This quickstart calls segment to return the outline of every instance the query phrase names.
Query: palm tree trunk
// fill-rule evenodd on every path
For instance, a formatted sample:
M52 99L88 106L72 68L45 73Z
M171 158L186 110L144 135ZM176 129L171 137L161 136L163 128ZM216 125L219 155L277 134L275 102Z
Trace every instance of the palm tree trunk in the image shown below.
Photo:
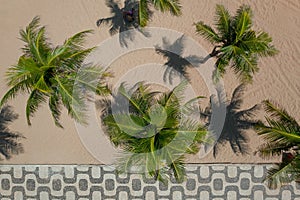
M210 54L209 53L210 57L215 57L222 51L216 49L222 46L215 46L211 53Z

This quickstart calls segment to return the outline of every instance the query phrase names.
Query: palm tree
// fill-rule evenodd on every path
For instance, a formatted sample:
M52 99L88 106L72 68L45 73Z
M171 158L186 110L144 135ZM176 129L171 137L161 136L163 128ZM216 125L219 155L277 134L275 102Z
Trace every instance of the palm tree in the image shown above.
M214 45L214 49L210 54L211 57L215 57L217 58L214 78L216 81L226 73L226 67L231 64L231 66L242 81L251 81L255 73L259 70L258 65L258 58L260 57L273 56L278 52L272 44L271 45L272 39L266 32L252 30L252 12L249 6L244 5L239 8L235 16L231 16L226 8L221 5L216 5L216 17L215 24L217 31L216 31L208 25L201 21L195 24L197 32Z
M108 134L113 144L126 152L124 156L118 161L118 169L122 172L128 172L133 167L140 167L141 173L147 172L150 176L161 181L165 182L170 174L173 172L175 178L178 182L182 182L185 176L184 163L184 154L194 154L198 152L200 143L203 142L207 132L200 123L183 113L188 113L192 102L199 98L195 98L187 103L182 108L180 104L183 98L182 94L186 84L180 84L171 91L166 93L158 92L154 92L149 89L149 85L139 83L136 90L130 95L130 92L127 92L123 84L118 91L120 97L116 96L112 107L121 105L120 110L117 112L108 114L103 117L104 125L106 125ZM129 110L127 113L122 110L124 104L117 103L116 99L120 98L129 101Z
M20 30L21 40L26 43L22 50L23 54L19 59L17 64L9 68L6 75L8 85L10 88L3 97L0 103L0 108L10 99L15 98L18 93L24 93L29 94L26 107L26 116L28 125L31 125L30 119L41 105L47 101L56 125L62 127L59 121L62 105L67 108L69 115L80 123L86 123L85 114L85 94L86 89L94 90L96 94L106 94L108 91L107 87L102 82L98 84L93 84L97 77L101 77L101 82L108 74L96 66L90 66L82 67L84 59L94 48L85 49L82 45L87 34L92 32L89 30L80 32L67 39L62 45L53 47L45 33L45 26L39 26L40 18L35 16L25 30ZM82 91L72 91L81 87Z
M181 14L181 6L179 0L140 0L138 13L140 26L144 27L148 24L147 23L149 20L151 12L150 9L150 4L153 4L154 8L162 12L164 12L168 11L172 14L176 16L180 16Z
M265 110L270 114L270 117L266 117L267 124L261 122L258 124L256 129L258 134L262 136L266 141L266 143L260 146L257 152L260 156L264 158L268 158L275 155L279 156L279 155L283 154L282 158L282 162L274 165L273 167L269 169L266 179L270 188L277 188L280 184L284 184L299 180L300 176L300 127L296 120L291 116L283 109L268 100L267 99L264 103Z

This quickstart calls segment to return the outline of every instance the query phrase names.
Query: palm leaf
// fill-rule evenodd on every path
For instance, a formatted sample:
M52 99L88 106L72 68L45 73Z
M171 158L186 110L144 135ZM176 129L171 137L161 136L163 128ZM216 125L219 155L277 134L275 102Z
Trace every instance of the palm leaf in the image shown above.
M286 124L290 124L297 127L298 126L299 128L299 125L294 118L289 115L286 110L283 109L279 107L280 106L273 102L270 101L270 100L267 100L263 101L263 103L264 107L266 111L266 112L270 114L272 118L278 119L281 122Z
M119 93L129 101L131 106L140 114L143 118L144 119L149 122L150 122L150 120L147 114L146 115L146 111L147 110L143 109L145 105L143 105L139 102L142 100L145 100L141 98L139 99L135 98L131 98L131 97L127 92L123 84L119 87Z
M56 94L52 94L49 99L49 107L53 118L56 126L61 127L59 128L63 128L63 127L59 121L60 120L61 112L61 105L60 105L61 103L59 98Z
M32 117L37 110L41 103L45 103L46 101L46 95L37 90L33 90L30 95L27 101L26 110L26 117L28 125L31 125L30 117Z
M205 39L209 41L213 44L215 44L221 42L221 39L215 31L209 26L205 24L203 24L205 23L201 21L195 24L196 28L196 32L203 36Z
M145 27L146 26L148 21L149 21L149 8L148 1L146 0L140 0L139 6L139 10L138 14L139 18L139 23L141 27Z
M268 123L270 126L266 126L264 125L256 127L258 128L258 134L261 135L268 140L275 141L281 140L287 142L291 143L295 143L300 142L300 133L298 129L296 128L289 127L284 124L281 123L274 120L270 119L266 117L266 119Z
M69 47L67 48L74 50L72 51L76 50L80 50L82 49L82 45L84 44L86 36L89 34L93 33L93 30L84 30L86 31L82 31L78 33L77 33L66 40L63 45L64 46Z
M238 74L242 81L245 82L251 82L252 78L253 78L253 74L257 72L258 71L257 62L257 56L255 55L239 54L234 57L234 65L232 66L236 74Z
M29 92L30 88L30 84L28 82L30 81L26 80L23 80L16 84L8 90L2 98L0 102L0 108L4 106L5 103L7 103L7 101L16 97L17 93L19 93L21 91L25 91Z
M34 87L34 89L38 90L43 93L48 93L52 92L52 89L48 87L47 83L46 83L43 75L41 76L40 77L36 83L33 87Z
M80 123L84 124L88 123L86 121L86 113L85 115L86 108L85 103L83 98L84 98L80 93L80 91L73 91L73 83L69 80L65 80L61 79L57 76L54 77L54 78L58 85L57 86L57 90L59 93L61 97L61 99L65 107L67 108L68 112L72 117L73 118Z
M76 87L77 87L81 88L83 93L87 93L85 92L87 91L93 92L99 95L105 95L110 94L110 91L107 86L103 86L104 84L104 79L111 76L112 75L108 72L103 71L103 68L95 66L90 66L82 68L75 74L77 74L76 76L72 75L69 78L75 82Z
M257 151L254 153L257 154L264 159L271 158L273 156L279 156L281 155L283 151L288 151L291 147L295 146L292 144L288 144L284 142L270 142L263 144L259 146Z
M180 6L179 0L152 0L155 8L163 12L168 11L170 11L173 15L177 16L181 15L181 4Z
M270 117L266 117L267 125L261 122L256 125L256 130L258 134L262 136L266 141L266 143L260 146L257 152L258 152L261 157L266 158L275 155L279 155L286 150L287 152L292 150L296 147L299 148L300 136L300 129L298 123L283 109L267 100L265 100L264 103L265 110L270 114ZM283 159L281 163L277 164L268 170L268 176L265 178L268 183L268 187L273 188L277 188L279 185L289 183L294 180L298 180L300 172L299 166L300 162L298 151L294 151L295 155L292 159Z
M184 161L183 157L178 158L176 161L175 161L171 163L170 167L172 170L174 174L174 176L176 180L178 183L182 183L184 180L186 175L184 165Z
M230 60L229 58L225 56L221 56L220 59L219 57L216 63L216 68L213 73L213 79L214 83L217 83L220 79L221 78L223 77L226 71L225 67L229 64Z
M144 125L143 121L141 121L139 117L133 115L121 114L114 114L108 118L106 118L105 123L107 125L117 127L123 131L125 135L126 134L134 135L137 137L139 136L137 135L145 131L144 126L142 125ZM113 121L112 119L113 117ZM108 120L109 119L111 120Z
M9 86L14 86L12 85L19 84L17 83L26 79L31 79L31 78L33 74L37 76L41 75L42 73L42 72L37 64L32 58L29 58L22 56L19 58L18 65L10 67L6 73L6 78Z
M231 17L228 10L222 5L217 5L216 8L216 27L220 35L222 35L222 39L224 40L228 40L228 38L230 35L230 31Z
M237 13L235 17L234 18L234 24L236 35L236 41L237 41L241 38L243 34L251 28L252 22L251 17L252 19L252 12L249 6L245 5L242 5L237 11Z
M178 102L181 102L183 99L183 92L184 92L186 87L187 87L188 82L186 81L182 81L180 84L175 87L174 88L173 90L165 94L161 97L159 101L165 108L170 107L177 105L178 105ZM179 107L173 107L176 109Z
M273 56L277 54L278 52L278 50L272 45L269 44L272 42L272 38L265 32L260 32L256 35L257 34L253 31L247 31L243 36L240 42L240 47L244 50L252 53L256 53L260 56L265 56L263 57L269 56Z
M291 160L291 162L278 164L275 165L271 168L268 171L267 178L266 176L265 181L267 181L268 185L269 188L274 189L275 189L282 184L286 184L289 183L293 180L291 177L291 173L293 173L295 172L294 168Z

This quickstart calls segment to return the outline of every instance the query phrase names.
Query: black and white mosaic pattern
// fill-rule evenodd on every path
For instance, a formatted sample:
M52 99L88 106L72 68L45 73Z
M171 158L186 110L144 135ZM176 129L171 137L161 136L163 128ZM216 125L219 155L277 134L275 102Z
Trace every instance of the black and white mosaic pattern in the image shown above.
M117 174L113 167L88 165L87 166L65 165L4 165L0 166L0 200L9 200L38 199L45 200L50 199L81 200L94 199L92 200L113 199L143 199L152 200L156 199L191 200L208 200L212 199L217 200L225 199L230 200L244 200L248 199L261 200L274 200L278 199L287 200L300 200L300 185L293 183L288 186L284 186L279 189L273 190L268 189L262 182L267 170L270 165L248 165L195 164L187 166L187 179L184 183L178 184L173 179L166 185L152 179L144 177L138 174Z

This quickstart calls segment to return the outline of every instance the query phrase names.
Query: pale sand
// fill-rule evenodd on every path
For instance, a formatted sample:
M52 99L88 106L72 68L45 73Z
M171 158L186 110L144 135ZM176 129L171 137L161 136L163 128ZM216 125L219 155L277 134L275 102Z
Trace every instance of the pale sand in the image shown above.
M210 24L214 21L215 4L219 3L223 4L233 12L243 3L250 4L254 12L254 25L269 33L273 37L275 46L280 50L280 54L273 58L266 58L259 60L260 71L255 77L252 85L248 85L243 96L242 110L249 108L267 98L274 100L280 104L299 121L300 117L300 83L299 79L300 75L299 61L300 55L300 2L293 0L240 1L236 0L229 1L221 0L204 0L198 1L182 0L183 15L177 18L167 14L155 13L149 26L173 29L193 38L209 52L213 48L210 44L195 33L195 28L192 23L202 20ZM9 1L1 0L0 13L1 34L0 45L1 50L0 59L0 97L6 90L4 78L4 73L9 66L15 64L21 53L22 42L17 39L19 29L25 27L34 16L40 15L42 24L47 25L48 34L54 44L60 44L69 36L77 32L87 29L94 29L96 33L88 38L87 46L96 45L110 37L107 26L96 27L96 21L100 18L109 17L110 13L104 1L88 0L90 1L69 0L61 1L13 0ZM63 130L55 127L47 107L41 108L32 119L32 126L28 128L25 118L25 105L26 97L20 95L13 101L9 103L19 115L18 119L13 122L10 128L23 134L27 138L21 141L24 145L25 152L1 163L7 164L100 164L95 158L86 151L79 139L73 121L64 114L61 121L66 128ZM253 154L257 146L263 141L254 134L250 129L247 133L251 150L249 155L235 155L228 144L221 148L217 157L213 158L212 153L200 160L197 155L189 157L188 162L195 163L201 162L210 163L221 162L244 163L261 163L278 161L278 158L263 160ZM146 64L150 62L163 63L163 59L150 50L143 50L121 58L111 65L113 70L117 77L136 64ZM229 98L233 91L240 83L230 71L225 76L224 81L227 94ZM190 76L195 87L200 79L190 72ZM206 88L199 89L201 95L207 95Z

